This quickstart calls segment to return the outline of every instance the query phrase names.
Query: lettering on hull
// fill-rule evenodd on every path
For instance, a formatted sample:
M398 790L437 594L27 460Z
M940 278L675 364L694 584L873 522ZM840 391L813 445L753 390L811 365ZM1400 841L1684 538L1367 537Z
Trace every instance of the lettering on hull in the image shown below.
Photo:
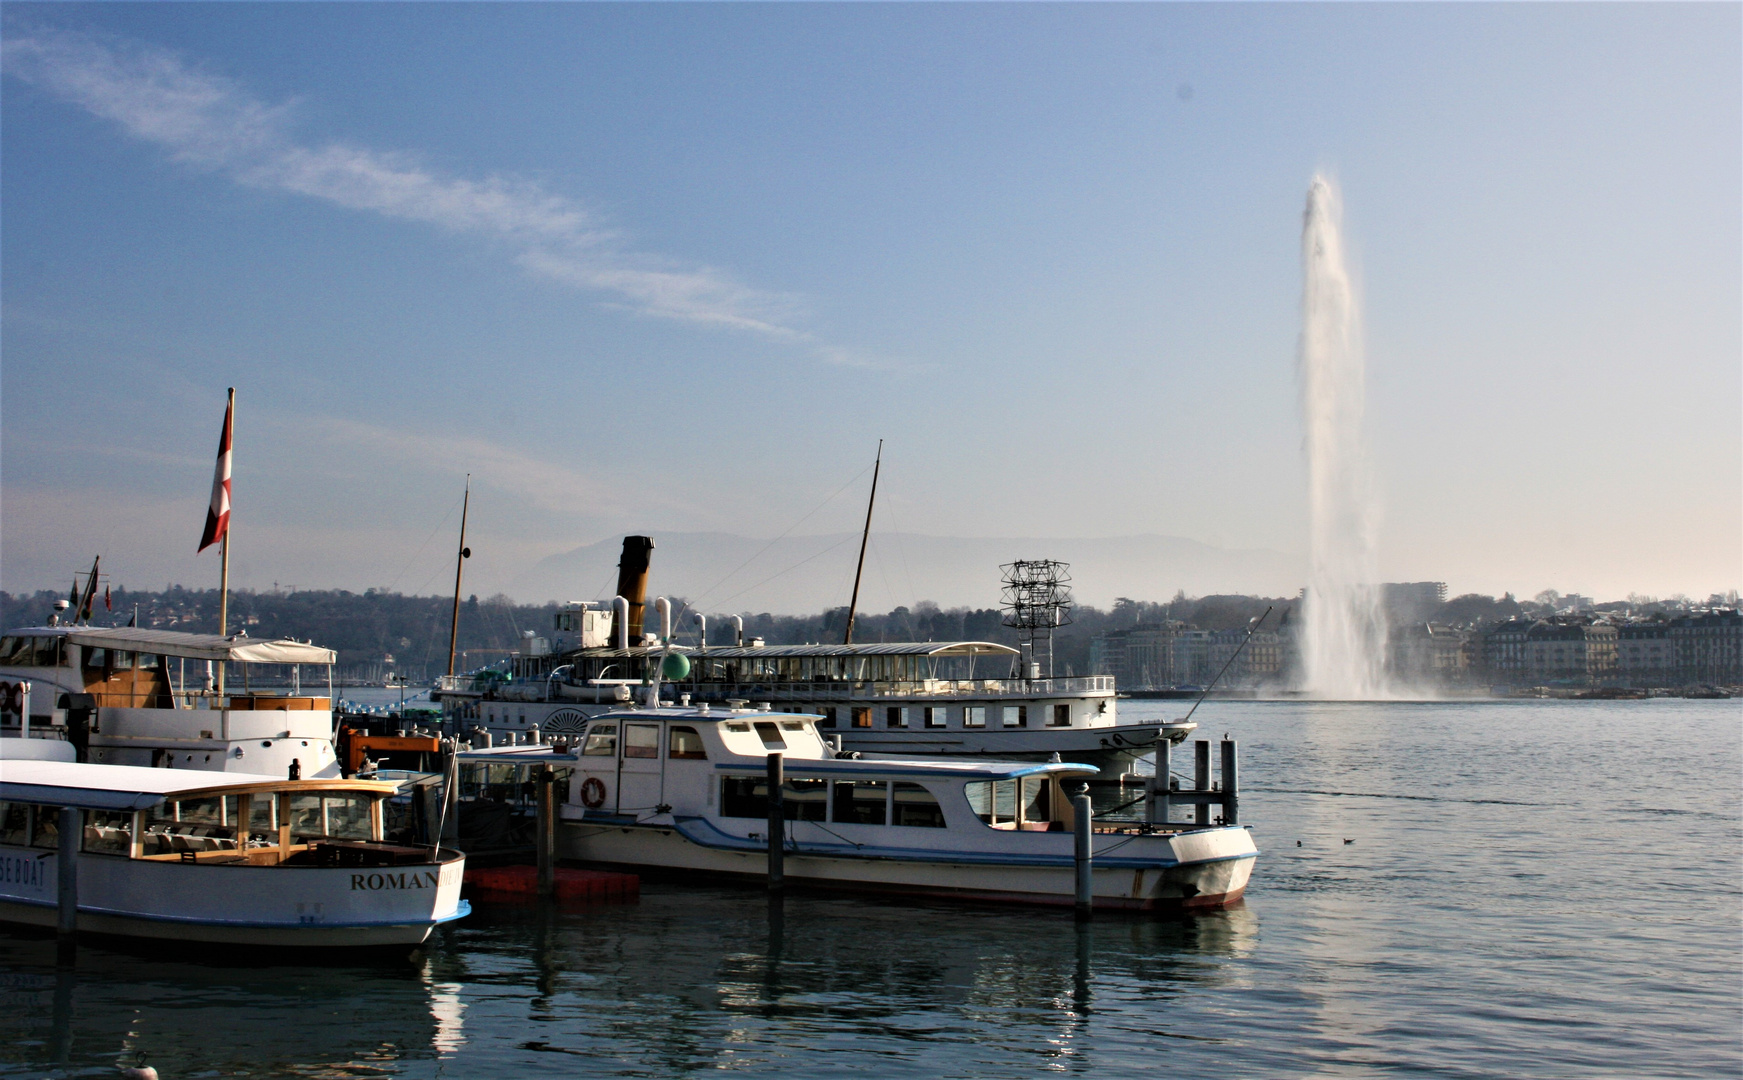
M435 889L439 880L439 871L417 872L351 874L351 891L368 891L422 889Z

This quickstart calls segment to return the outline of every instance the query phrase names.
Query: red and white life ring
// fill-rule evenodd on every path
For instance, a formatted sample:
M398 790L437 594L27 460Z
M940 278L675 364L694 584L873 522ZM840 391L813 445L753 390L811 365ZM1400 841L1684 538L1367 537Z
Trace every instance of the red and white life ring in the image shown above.
M588 777L582 784L580 790L580 797L585 808L596 809L602 806L606 797L606 788L603 782L597 777Z

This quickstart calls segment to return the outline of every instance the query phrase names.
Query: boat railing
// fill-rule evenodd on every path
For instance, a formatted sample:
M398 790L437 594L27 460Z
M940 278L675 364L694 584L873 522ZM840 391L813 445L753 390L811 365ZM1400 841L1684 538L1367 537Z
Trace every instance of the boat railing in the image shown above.
M795 682L780 681L721 683L707 681L681 684L691 692L711 699L798 700L831 699L948 698L972 697L993 699L1114 693L1114 676L1099 675L1032 679L896 680L842 680Z

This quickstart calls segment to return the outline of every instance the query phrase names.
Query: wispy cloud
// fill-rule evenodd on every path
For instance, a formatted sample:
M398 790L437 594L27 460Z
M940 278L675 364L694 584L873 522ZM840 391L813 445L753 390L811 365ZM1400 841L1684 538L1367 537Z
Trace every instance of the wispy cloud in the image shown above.
M440 175L409 156L345 144L304 145L293 134L294 103L271 105L257 100L232 79L199 69L176 54L146 44L37 27L7 38L2 47L4 72L116 124L135 137L163 148L175 161L228 175L242 185L297 194L356 210L486 237L518 247L517 263L531 273L609 298L612 303L645 315L732 328L805 346L825 362L837 362L835 351L795 325L795 299L746 286L721 270L630 249L619 234L582 206L535 183L496 176L479 180Z

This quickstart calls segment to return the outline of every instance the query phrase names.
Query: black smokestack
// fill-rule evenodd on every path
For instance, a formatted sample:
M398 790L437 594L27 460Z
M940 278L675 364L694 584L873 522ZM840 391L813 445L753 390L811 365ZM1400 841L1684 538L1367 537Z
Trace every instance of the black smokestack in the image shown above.
M645 602L651 550L656 546L651 536L624 536L620 560L616 594L628 600L627 639L631 646L640 644L644 628ZM612 626L612 640L616 642L620 628Z

